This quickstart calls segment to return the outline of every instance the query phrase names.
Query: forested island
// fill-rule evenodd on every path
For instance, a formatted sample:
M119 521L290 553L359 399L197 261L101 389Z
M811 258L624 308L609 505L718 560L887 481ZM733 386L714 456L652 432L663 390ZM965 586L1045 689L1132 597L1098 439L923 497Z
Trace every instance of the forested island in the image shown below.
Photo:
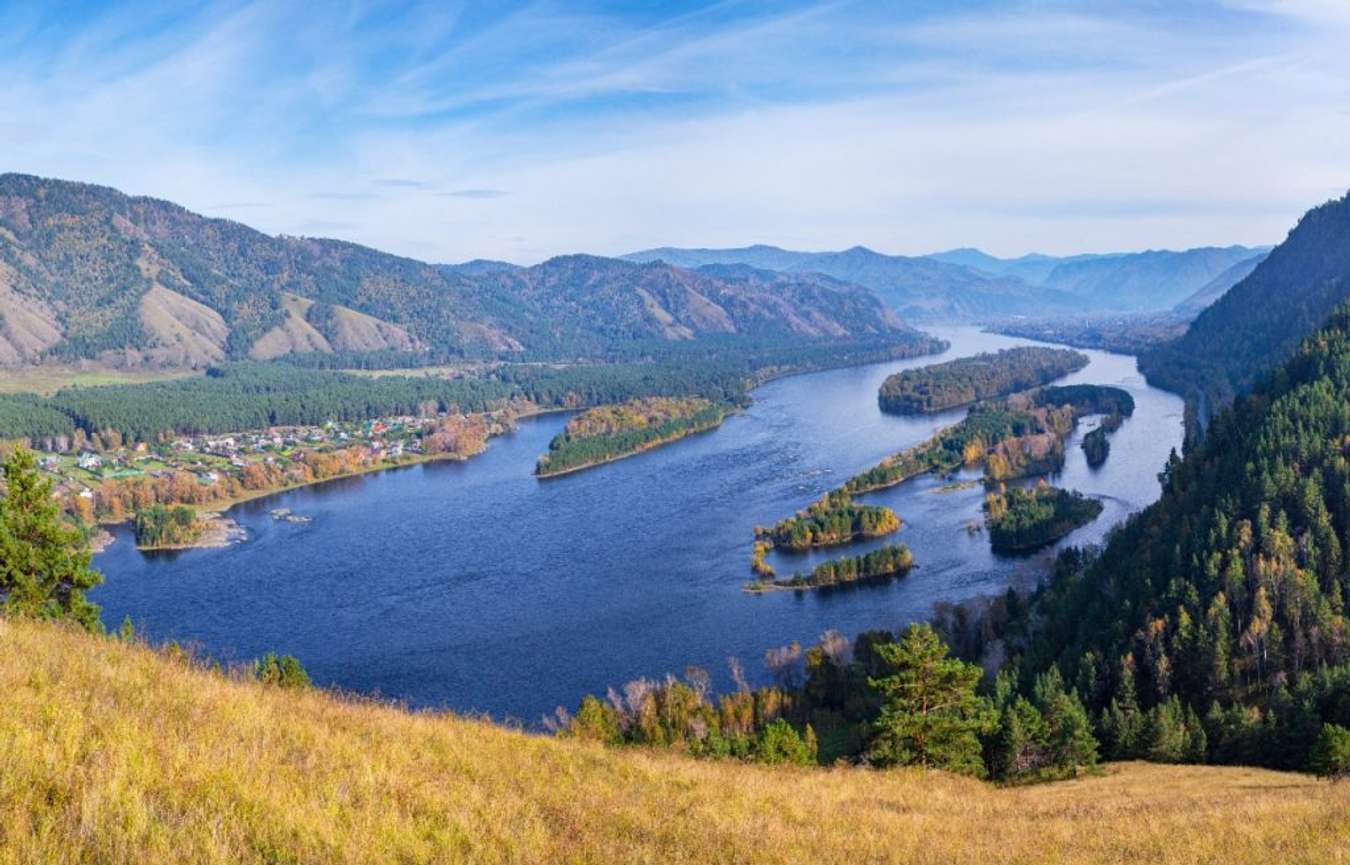
M1029 346L1012 348L903 371L889 376L879 388L879 404L883 411L898 414L932 413L962 406L1039 386L1086 367L1090 359L1084 354L1068 349Z
M1086 497L1079 493L1050 486L1043 481L1031 489L1013 487L987 495L984 504L985 516L992 548L996 552L1016 552L1034 549L1053 542L1097 518L1104 508L1101 502Z
M204 525L193 509L183 505L168 507L156 504L137 512L134 523L134 530L137 546L146 549L181 547L191 545L202 533Z
M1096 468L1104 464L1109 454L1110 444L1107 438L1107 430L1103 427L1099 427L1085 434L1081 445L1088 467Z
M646 397L614 405L599 406L585 411L569 419L564 430L551 440L548 452L538 458L535 473L541 477L560 475L626 457L718 426L735 407L728 403L716 403L703 397Z
M770 528L756 527L757 538L769 541L775 547L801 552L817 547L845 544L856 540L879 537L895 532L900 528L901 522L892 509L882 506L856 504L847 492L836 490L824 496L793 516L781 521Z
M893 578L906 575L913 565L913 555L906 545L901 544L884 546L859 556L845 557L824 562L816 566L806 575L796 573L786 579L774 579L772 572L747 586L748 590L757 592L772 589L810 589Z
M1063 387L1050 387L974 405L964 419L921 443L883 459L879 464L847 480L840 489L854 496L890 487L922 474L951 472L963 466L984 466L989 480L1000 481L1057 471L1064 463L1063 440L1073 429L1078 418L1092 414L1115 413L1127 416L1135 410L1131 394L1118 387L1099 385L1075 385Z

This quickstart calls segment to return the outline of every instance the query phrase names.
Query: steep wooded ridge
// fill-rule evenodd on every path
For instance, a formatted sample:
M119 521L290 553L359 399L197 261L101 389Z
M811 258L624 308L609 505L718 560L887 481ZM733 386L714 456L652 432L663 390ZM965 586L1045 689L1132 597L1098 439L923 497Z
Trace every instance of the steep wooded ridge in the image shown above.
M1268 251L1241 246L1058 257L1033 255L1003 260L974 249L961 249L920 257L886 255L860 246L837 252L808 253L760 245L732 249L684 249L667 247L636 252L623 257L642 262L660 261L703 270L712 265L741 265L793 273L815 272L869 287L907 318L934 320L991 320L1009 316L1067 315L1088 312L1161 311L1182 302L1214 283L1235 265Z
M428 354L549 358L599 355L633 342L688 340L711 334L793 338L865 337L904 338L912 332L865 288L810 276L726 279L666 265L634 263L588 256L563 256L529 268L479 261L457 266L435 266L336 240L267 235L235 222L205 218L169 202L126 195L105 187L13 174L0 175L0 364L30 363L50 358L94 358L114 363L201 366L227 359L268 359L302 353L424 352Z
M1284 240L1245 278L1197 317L1183 337L1140 356L1140 368L1152 383L1186 395L1194 404L1201 421L1224 407L1292 353L1302 339L1322 324L1335 307L1350 296L1350 195L1310 210Z
M1181 460L1173 458L1162 474L1163 497L1115 532L1099 556L1065 555L1033 605L1033 631L1022 669L1027 678L1056 664L1100 717L1099 730L1107 756L1122 759L1168 745L1155 728L1171 728L1189 759L1289 767L1310 765L1310 751L1324 723L1350 726L1350 581L1345 546L1350 533L1350 306L1342 306L1286 363L1215 420L1202 443ZM1330 228L1322 209L1309 218L1319 228ZM1306 243L1310 222L1305 219L1297 242Z

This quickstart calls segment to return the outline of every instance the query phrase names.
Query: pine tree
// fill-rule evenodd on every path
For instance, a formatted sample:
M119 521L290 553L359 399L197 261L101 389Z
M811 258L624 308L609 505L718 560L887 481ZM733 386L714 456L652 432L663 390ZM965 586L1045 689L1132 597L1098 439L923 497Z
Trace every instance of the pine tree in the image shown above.
M1328 723L1324 724L1318 737L1311 750L1309 768L1318 775L1335 779L1350 777L1350 728Z
M979 734L991 731L997 721L988 702L974 693L983 672L979 666L948 657L948 650L928 624L911 625L898 642L877 646L877 651L890 674L868 680L882 694L883 704L875 723L868 756L875 766L915 765L983 776L984 771Z
M69 619L94 632L101 627L98 607L85 599L85 592L101 582L101 575L90 567L91 554L81 533L63 522L57 501L52 497L51 482L39 474L33 453L20 447L3 464L5 490L0 502L0 599L7 614L49 619Z

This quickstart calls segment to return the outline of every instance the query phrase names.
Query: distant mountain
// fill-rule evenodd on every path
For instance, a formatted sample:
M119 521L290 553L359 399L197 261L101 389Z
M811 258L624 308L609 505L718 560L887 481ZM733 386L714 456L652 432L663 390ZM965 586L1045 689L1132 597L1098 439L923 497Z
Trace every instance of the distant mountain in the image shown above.
M998 258L975 248L966 247L927 255L926 258L967 267L990 275L1015 277L1036 285L1044 284L1054 269L1061 263L1104 257L1099 255L1086 254L1064 257L1058 257L1034 253L1010 259Z
M466 262L455 264L443 264L439 266L442 270L451 273L478 276L506 271L521 270L522 266L502 261L483 259L474 259Z
M1230 289L1251 274L1260 263L1268 256L1268 251L1263 251L1236 263L1210 281L1174 308L1178 314L1193 318L1220 298Z
M912 332L866 289L802 276L774 280L727 280L667 265L650 265L586 256L566 256L529 268L488 261L436 266L340 241L267 235L235 222L205 218L167 201L128 196L109 188L14 174L0 175L0 364L30 363L50 358L94 358L113 363L199 366L230 358L270 359L297 352L422 352L572 357L608 351L625 342L655 339L686 340L713 333L798 338L869 335L896 336Z
M1313 332L1350 293L1350 195L1310 210L1282 242L1243 279L1199 315L1182 338L1140 356L1140 368L1152 382L1189 396L1201 421L1228 404L1236 394L1245 393L1263 375L1288 357L1304 337Z
M1212 294L1211 302L1239 280L1243 274L1239 265L1250 263L1247 273L1270 249L1232 246L1223 248L1205 247L1179 251L1153 250L1136 253L1086 254L1064 257L1032 254L1013 259L1000 259L970 247L933 254L928 258L963 266L991 275L1014 277L1081 298L1087 311L1150 312L1170 309L1184 303L1206 291Z
M1208 247L1179 251L1154 251L1089 258L1060 262L1045 280L1044 285L1078 296L1095 308L1123 311L1150 311L1168 309L1183 301L1233 266L1263 251L1240 246L1222 248Z
M661 261L686 267L700 267L712 264L740 265L792 273L815 272L869 287L907 320L977 320L1080 315L1088 313L1157 312L1170 309L1217 280L1232 267L1268 250L1241 246L1133 253L1088 254L1062 257L1034 254L1004 260L970 247L919 257L887 255L859 246L836 252L801 252L765 245L723 249L662 247L621 256L631 261Z
M687 267L699 267L716 264L741 265L790 273L817 273L870 288L908 320L984 320L1009 315L1041 315L1049 312L1068 313L1076 310L1078 300L1063 292L1040 289L1020 279L982 274L963 266L930 259L887 255L859 246L839 252L807 253L762 245L730 249L691 249L661 248L641 251L622 256L625 260L645 262L660 261Z

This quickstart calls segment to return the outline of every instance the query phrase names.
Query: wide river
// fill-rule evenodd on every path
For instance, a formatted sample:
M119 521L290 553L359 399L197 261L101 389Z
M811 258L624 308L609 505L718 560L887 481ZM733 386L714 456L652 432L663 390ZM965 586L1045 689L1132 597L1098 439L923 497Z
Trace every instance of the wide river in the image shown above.
M963 410L912 419L881 414L876 389L889 372L1030 341L963 328L936 328L953 345L946 355L785 378L757 389L753 406L715 430L626 460L544 482L531 475L535 459L566 420L560 414L531 419L466 463L434 463L338 481L249 502L230 511L249 536L231 548L148 554L137 551L126 528L95 562L107 581L92 594L110 628L129 616L153 640L185 641L226 662L252 659L270 650L296 655L319 684L404 700L412 706L483 712L532 724L559 705L574 707L581 696L641 676L655 677L700 664L725 687L728 655L740 658L751 676L760 676L765 650L796 640L808 643L830 628L849 635L871 628L895 628L929 615L935 602L1001 592L1012 582L1034 580L1049 554L1008 559L991 554L986 534L965 528L981 518L982 489L943 490L947 482L927 476L866 498L892 507L906 523L896 538L912 547L917 566L905 580L828 592L746 594L752 527L785 517L856 472L960 419ZM1158 497L1157 472L1182 438L1182 401L1145 384L1132 357L1088 351L1091 366L1061 381L1120 385L1134 393L1137 411L1111 439L1111 456L1098 471L1087 468L1079 443L1092 418L1068 441L1068 463L1056 483L1103 499L1104 515L1061 543L1098 542L1110 526ZM273 521L268 512L283 507L314 519L306 524ZM774 560L780 574L808 565L819 556Z

